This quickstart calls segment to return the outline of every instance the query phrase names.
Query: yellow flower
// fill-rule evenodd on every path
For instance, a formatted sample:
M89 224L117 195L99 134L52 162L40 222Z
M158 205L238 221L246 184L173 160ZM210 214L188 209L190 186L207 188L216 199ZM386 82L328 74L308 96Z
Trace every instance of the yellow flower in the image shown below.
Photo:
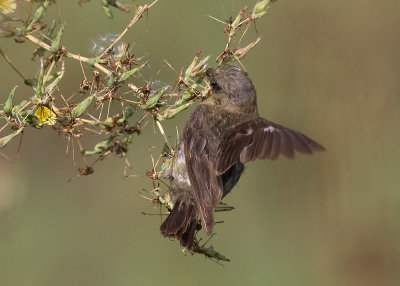
M45 124L50 125L54 125L56 121L57 117L55 112L53 112L58 110L54 107L51 109L45 106L39 106L36 111L35 114L38 119L38 125L42 125Z
M16 9L16 5L15 0L0 0L0 10L3 14L7 14L11 13Z

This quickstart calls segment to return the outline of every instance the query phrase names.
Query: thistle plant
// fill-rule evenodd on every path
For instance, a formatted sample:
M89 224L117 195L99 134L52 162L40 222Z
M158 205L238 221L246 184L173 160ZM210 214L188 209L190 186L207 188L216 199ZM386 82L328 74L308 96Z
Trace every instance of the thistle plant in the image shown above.
M202 55L201 49L193 52L194 56L187 66L182 68L177 79L169 85L157 89L151 81L142 86L138 84L141 70L149 64L150 60L135 56L130 43L122 41L126 32L141 19L145 12L156 8L157 1L140 6L134 11L132 19L111 44L95 57L85 57L71 51L63 43L63 34L71 32L65 26L54 21L48 23L44 21L44 15L55 1L28 1L0 0L0 36L20 43L31 42L37 46L32 55L39 67L39 73L29 79L24 78L4 52L0 48L0 54L10 67L23 78L23 83L31 88L32 92L20 101L17 86L10 91L6 101L0 107L0 149L16 140L28 128L43 129L46 125L51 126L57 132L65 135L66 140L70 141L79 148L84 164L78 170L78 176L93 174L95 164L111 154L124 157L131 145L135 142L134 138L145 132L149 122L157 127L166 145L153 165L153 169L145 174L153 180L154 189L150 191L153 203L164 206L168 210L172 208L167 190L163 190L157 182L162 180L161 176L163 171L168 168L170 155L174 152L174 146L169 145L162 125L164 121L173 119L197 101L207 98L211 92L210 84L205 80L206 69L212 60L211 55ZM260 36L247 44L242 45L242 39L246 32L268 10L271 0L258 1L252 9L247 6L240 10L236 16L224 21L209 16L225 26L226 44L215 60L217 66L233 60L239 62L260 42ZM82 79L75 84L85 99L78 100L73 96L64 97L58 86L63 80L65 72L65 63L68 59L82 67ZM113 0L100 1L106 16L111 18L114 12L130 12L122 2ZM204 245L194 251L216 260L229 260L211 248ZM21 5L29 5L30 9L25 19L19 19L12 16L12 11L18 8L16 4ZM89 134L99 139L94 146L83 146L80 140ZM221 205L218 210L222 211L231 210L232 207ZM87 157L94 157L93 162L89 165ZM90 0L80 0L80 5ZM134 149L145 148L136 145Z

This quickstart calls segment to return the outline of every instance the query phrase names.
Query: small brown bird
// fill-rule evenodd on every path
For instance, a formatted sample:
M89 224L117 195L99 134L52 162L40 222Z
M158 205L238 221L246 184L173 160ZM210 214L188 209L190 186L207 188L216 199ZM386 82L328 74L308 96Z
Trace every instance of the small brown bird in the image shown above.
M194 238L195 230L201 225L209 236L212 232L214 221L214 209L224 196L232 189L239 179L244 169L244 163L257 159L276 159L280 154L293 159L295 151L306 154L326 150L321 145L299 132L274 123L260 117L257 110L256 91L249 76L238 67L227 65L223 65L218 68L206 70L212 89L212 95L206 100L200 104L185 125L182 138L173 156L171 167L165 172L165 177L170 179L170 196L174 205L169 215L160 227L163 236L179 239L181 245L192 251L196 245Z

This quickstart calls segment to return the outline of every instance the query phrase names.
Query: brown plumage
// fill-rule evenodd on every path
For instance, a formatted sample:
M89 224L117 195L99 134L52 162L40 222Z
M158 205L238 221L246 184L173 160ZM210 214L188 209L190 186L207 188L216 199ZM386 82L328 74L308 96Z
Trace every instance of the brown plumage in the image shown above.
M255 89L248 75L239 68L234 66L224 65L217 69L208 71L209 80L213 90L213 95L199 105L186 124L184 128L182 139L175 153L172 164L167 176L171 182L170 193L174 206L170 214L161 226L161 231L164 236L178 239L183 246L191 250L195 247L194 234L196 229L202 227L209 236L212 232L214 221L214 209L224 195L228 193L238 181L244 169L243 163L258 159L276 159L280 154L293 159L295 151L309 155L315 151L323 151L324 147L297 131L279 125L262 118L258 115Z

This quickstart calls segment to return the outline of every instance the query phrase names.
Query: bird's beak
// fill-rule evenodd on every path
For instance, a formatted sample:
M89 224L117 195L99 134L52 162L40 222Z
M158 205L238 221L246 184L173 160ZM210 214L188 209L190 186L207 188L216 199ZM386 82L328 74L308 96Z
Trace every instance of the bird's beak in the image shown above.
M215 69L213 68L207 68L206 71L206 75L208 78L212 77Z

